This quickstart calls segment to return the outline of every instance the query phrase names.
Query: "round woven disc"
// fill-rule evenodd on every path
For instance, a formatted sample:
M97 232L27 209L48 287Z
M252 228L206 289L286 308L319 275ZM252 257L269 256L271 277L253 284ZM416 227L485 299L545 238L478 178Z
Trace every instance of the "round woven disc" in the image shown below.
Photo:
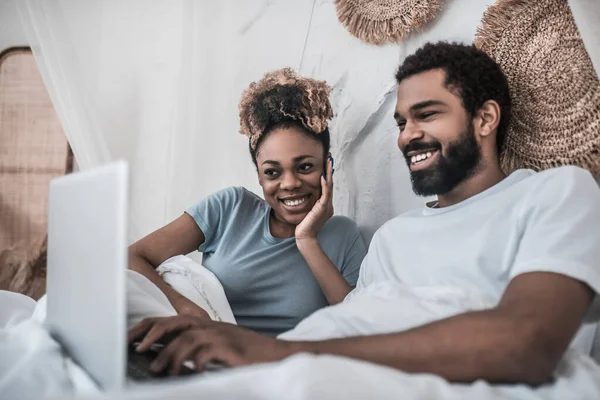
M511 92L512 106L512 117L501 158L503 168L507 173L519 168L529 168L540 170L562 165L577 165L587 169L598 176L600 171L600 82L582 41L566 0L504 0L498 2L487 10L476 35L475 44L499 63L507 76Z
M379 45L389 42L397 42L410 32L420 28L435 17L440 9L439 0L336 0L335 3L339 20L346 29L354 36L367 43Z

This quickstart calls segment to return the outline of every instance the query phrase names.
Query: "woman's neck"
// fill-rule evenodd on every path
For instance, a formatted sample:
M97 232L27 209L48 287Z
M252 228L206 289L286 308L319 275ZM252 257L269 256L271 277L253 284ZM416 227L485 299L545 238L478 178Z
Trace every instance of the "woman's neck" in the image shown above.
M273 237L280 238L289 238L295 236L295 232L296 226L288 223L277 218L273 210L271 210L269 221L270 232Z

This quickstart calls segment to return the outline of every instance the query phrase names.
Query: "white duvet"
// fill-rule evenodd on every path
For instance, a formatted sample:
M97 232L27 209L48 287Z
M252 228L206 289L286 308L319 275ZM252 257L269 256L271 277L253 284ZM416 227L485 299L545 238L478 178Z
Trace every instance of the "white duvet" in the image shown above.
M521 385L490 385L481 381L470 384L451 384L436 376L423 374L410 374L365 362L332 356L297 355L281 362L222 371L179 382L161 383L139 386L121 393L96 393L82 370L74 365L47 334L38 320L44 317L39 305L36 318L30 318L36 305L22 296L0 291L1 317L0 324L0 399L43 397L64 398L67 393L77 398L161 399L170 398L234 399L459 399L600 399L600 367L590 358L573 350L569 350L558 367L555 382L534 389ZM485 308L490 305L475 293L468 293L452 288L423 288L411 289L389 281L355 291L341 304L318 311L304 320L293 330L280 335L284 339L320 339L403 330L462 312ZM174 312L162 294L140 275L130 272L128 296L130 323L150 314L169 315ZM227 305L220 302L222 293L215 296L211 287L199 287L187 273L177 273L178 284L185 286L189 296L197 295L213 304L216 313L227 313Z

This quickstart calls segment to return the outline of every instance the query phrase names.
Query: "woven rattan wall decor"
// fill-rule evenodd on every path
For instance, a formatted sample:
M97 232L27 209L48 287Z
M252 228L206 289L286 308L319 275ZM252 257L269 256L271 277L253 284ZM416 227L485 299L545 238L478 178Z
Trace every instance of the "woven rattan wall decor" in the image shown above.
M348 31L352 35L367 43L378 45L397 42L404 38L407 34L419 30L429 22L435 18L440 10L440 0L336 0L335 4L339 21Z
M512 118L501 157L503 168L507 173L522 167L540 170L562 165L578 165L591 171L597 178L600 174L600 82L582 41L568 4L567 0L502 0L491 6L486 12L476 34L475 45L487 53L500 64L508 78L513 105Z

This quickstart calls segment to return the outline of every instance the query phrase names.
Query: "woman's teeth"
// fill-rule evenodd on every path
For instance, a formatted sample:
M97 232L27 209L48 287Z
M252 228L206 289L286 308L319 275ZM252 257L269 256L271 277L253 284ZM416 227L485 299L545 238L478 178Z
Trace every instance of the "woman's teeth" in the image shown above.
M309 196L306 196L300 199L288 200L283 200L283 202L286 206L291 207L293 207L298 206L303 204L307 201L308 197Z
M422 161L426 159L431 157L435 152L426 152L428 153L424 153L416 155L411 157L411 163L414 164Z

